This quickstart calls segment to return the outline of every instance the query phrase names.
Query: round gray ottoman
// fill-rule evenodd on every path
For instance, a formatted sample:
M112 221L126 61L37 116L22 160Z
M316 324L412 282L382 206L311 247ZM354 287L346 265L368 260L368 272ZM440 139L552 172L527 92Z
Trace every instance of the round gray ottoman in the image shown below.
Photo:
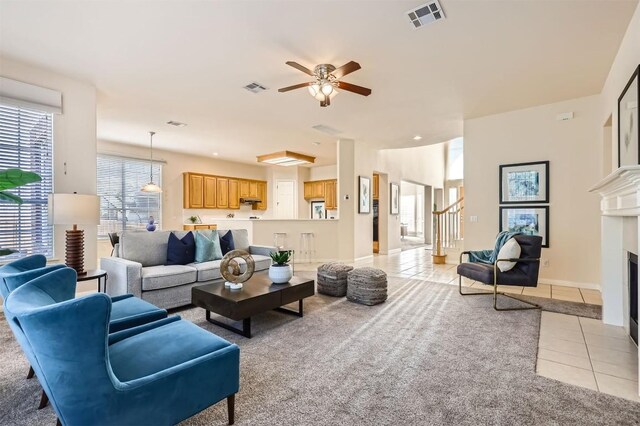
M353 270L353 267L337 262L331 262L326 264L319 266L317 272L317 291L322 294L339 297L343 297L347 292L347 275L349 271Z
M368 267L364 267L354 269L348 274L347 299L353 302L365 305L373 305L383 303L387 298L387 276L385 272L379 269Z

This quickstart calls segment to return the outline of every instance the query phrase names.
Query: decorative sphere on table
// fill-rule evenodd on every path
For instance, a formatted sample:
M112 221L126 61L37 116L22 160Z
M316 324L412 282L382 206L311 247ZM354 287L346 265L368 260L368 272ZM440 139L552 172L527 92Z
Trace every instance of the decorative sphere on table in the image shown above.
M156 224L154 223L155 221L153 216L150 216L148 222L147 226L146 224L146 229L150 232L152 232L156 230Z
M223 257L220 264L220 268L221 274L226 281L225 286L231 289L242 289L243 283L250 279L255 270L255 262L252 256L247 251L241 250L232 250ZM241 272L240 266L236 260L236 258L240 258L244 260L246 264L246 269L244 273Z

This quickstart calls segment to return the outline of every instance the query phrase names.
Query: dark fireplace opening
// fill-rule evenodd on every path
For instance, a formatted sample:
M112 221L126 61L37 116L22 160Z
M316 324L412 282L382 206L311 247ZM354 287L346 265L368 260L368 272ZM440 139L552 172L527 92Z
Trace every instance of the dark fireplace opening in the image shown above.
M630 334L635 343L638 344L638 256L629 252L628 272L630 311Z

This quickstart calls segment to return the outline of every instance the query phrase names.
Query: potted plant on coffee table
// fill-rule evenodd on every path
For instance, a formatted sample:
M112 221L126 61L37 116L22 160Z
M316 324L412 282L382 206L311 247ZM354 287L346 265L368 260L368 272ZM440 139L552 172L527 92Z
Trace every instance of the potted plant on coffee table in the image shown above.
M270 256L273 262L269 269L269 277L274 284L283 284L289 282L293 276L292 268L289 264L291 253L288 251L278 251L274 252L270 252Z

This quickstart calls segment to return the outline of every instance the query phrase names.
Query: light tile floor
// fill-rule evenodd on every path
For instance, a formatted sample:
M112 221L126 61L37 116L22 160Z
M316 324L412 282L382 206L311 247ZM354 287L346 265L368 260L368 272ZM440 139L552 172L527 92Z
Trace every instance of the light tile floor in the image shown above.
M640 402L638 380L638 349L622 327L606 325L599 320L543 311L540 330L537 370L538 375L635 401Z

